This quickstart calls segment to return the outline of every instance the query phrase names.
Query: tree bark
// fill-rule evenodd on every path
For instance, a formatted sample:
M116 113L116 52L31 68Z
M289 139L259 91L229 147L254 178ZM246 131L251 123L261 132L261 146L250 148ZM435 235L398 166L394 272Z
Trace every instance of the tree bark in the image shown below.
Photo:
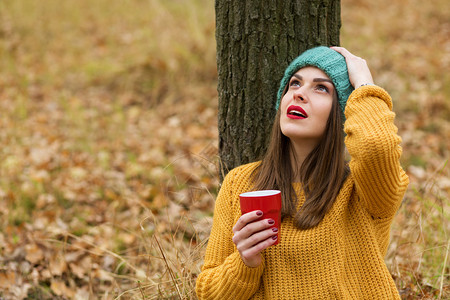
M227 172L236 166L261 159L267 147L270 132L275 114L276 93L285 68L297 56L306 49L319 45L339 45L339 30L341 25L339 0L215 0L219 107L218 119L219 137L219 152L221 164L221 180Z

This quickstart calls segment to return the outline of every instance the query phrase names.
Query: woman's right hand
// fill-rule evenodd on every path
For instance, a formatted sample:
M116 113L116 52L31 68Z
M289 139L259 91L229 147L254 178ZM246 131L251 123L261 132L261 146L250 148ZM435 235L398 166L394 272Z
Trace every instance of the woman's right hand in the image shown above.
M233 228L233 232L234 234L232 239L238 250L242 260L247 267L258 267L262 261L261 253L262 251L275 243L277 239L278 228L269 228L274 225L274 220L270 219L260 219L264 214L260 211L252 211L241 216Z

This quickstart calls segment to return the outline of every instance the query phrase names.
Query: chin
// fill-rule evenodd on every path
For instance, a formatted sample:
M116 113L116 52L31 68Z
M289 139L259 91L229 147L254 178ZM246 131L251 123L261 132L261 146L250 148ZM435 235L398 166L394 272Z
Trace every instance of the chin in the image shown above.
M284 135L292 141L292 142L301 143L307 142L308 144L312 142L315 143L321 139L323 135L317 135L303 132L299 132L298 130L294 132L287 130L283 131L285 132L282 131L283 135Z

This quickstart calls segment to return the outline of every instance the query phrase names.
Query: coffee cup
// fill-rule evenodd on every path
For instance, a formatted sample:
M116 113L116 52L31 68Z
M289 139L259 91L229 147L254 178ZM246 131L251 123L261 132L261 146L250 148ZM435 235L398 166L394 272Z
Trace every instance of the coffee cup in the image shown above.
M281 192L278 190L257 190L259 191L254 191L243 193L239 195L240 201L241 213L244 214L253 211L259 210L263 212L263 219L272 219L275 223L270 227L280 230L281 218ZM274 244L279 244L279 230L278 232L278 239Z

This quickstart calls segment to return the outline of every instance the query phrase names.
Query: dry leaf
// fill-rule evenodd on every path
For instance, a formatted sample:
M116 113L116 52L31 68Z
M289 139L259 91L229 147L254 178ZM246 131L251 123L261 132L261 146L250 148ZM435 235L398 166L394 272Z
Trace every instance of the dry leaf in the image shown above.
M49 265L51 273L54 275L60 276L67 270L67 266L66 262L62 257L58 255L59 256L52 256L50 259Z
M131 234L122 232L122 233L119 234L119 237L125 244L130 245L136 241L136 236L135 234Z
M160 209L168 205L169 203L169 199L162 193L160 193L156 195L151 203L152 208L156 209Z
M74 297L74 300L84 300L92 298L90 296L90 294L88 290L87 289L79 288L78 288Z
M48 171L43 169L39 169L41 170L37 170L31 173L30 176L31 179L36 182L40 182L40 183L48 181L50 179L50 175Z
M108 272L102 269L97 269L93 271L91 275L92 277L97 278L103 281L113 281L114 279L112 275Z
M40 167L41 167L47 164L51 161L53 154L50 148L32 148L30 152L30 158L33 163L34 164Z
M103 261L102 265L103 269L108 270L106 271L111 271L113 270L113 266L115 262L116 261L114 257L110 255L106 255L103 257Z
M79 260L81 256L85 255L85 252L81 250L76 250L78 251L72 251L65 253L64 257L66 262L72 262L77 261Z
M86 256L78 262L78 265L83 268L83 269L87 271L91 270L91 269L93 265L92 258L90 256Z
M76 276L81 279L84 278L87 273L88 273L89 269L85 269L82 267L81 267L74 263L70 263L69 265L71 272L72 273Z
M48 279L53 278L53 276L49 269L45 268L47 269L43 269L40 273L41 277L41 279Z
M74 294L75 296L75 291L65 285L65 283L61 280L56 279L52 279L50 288L56 295L60 296L64 296L68 298L73 298Z
M44 259L44 253L37 244L33 243L34 244L28 244L25 246L26 254L26 259L33 264L36 264Z
M16 276L15 272L11 271L0 271L0 288L6 289L10 287L15 284Z
M28 291L31 287L31 284L27 283L23 283L25 284L16 285L12 286L9 288L10 292L14 295L14 299L19 300L23 299L28 298Z

